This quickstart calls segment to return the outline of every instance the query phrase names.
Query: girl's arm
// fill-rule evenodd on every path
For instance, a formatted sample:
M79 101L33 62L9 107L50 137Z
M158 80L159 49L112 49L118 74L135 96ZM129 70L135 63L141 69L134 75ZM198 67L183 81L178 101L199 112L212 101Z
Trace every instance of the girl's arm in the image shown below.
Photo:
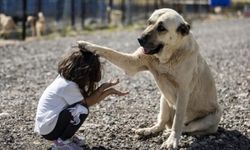
M129 93L127 92L122 92L117 90L113 88L110 88L113 86L119 83L119 80L115 80L117 81L106 82L108 83L103 83L100 87L95 90L95 92L81 102L84 103L88 106L91 106L103 100L104 99L108 96L114 94L119 96L123 96Z

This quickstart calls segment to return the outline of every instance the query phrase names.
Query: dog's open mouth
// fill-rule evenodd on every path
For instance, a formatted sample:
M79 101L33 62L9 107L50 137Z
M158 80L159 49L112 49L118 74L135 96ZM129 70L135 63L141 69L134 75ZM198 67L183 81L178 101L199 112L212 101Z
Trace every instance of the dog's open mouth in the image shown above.
M159 45L153 48L151 48L143 47L144 53L150 55L158 53L164 46L163 44L159 44Z

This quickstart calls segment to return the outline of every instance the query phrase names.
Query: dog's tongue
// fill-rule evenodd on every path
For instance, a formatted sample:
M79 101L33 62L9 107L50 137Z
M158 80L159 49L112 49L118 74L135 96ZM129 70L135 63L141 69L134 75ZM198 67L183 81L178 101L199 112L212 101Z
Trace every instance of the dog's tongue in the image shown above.
M150 52L150 50L146 48L143 48L144 53L146 54Z

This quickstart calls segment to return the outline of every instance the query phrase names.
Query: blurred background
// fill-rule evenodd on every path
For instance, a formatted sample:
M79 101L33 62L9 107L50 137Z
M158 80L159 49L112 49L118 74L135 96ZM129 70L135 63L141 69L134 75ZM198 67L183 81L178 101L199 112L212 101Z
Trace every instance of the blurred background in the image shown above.
M195 20L212 20L231 17L250 17L250 0L0 0L0 37L3 39L25 39L28 37L39 37L53 33L57 33L61 36L65 36L72 31L76 31L79 33L84 30L89 30L104 29L116 27L124 27L142 23L143 24L148 17L155 9L167 7L175 9L185 17L188 21L190 23Z

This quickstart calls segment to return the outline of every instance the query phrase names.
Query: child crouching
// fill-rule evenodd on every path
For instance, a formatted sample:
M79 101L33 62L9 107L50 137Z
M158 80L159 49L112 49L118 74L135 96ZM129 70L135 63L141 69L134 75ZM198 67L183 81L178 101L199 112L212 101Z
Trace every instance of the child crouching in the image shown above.
M40 99L38 104L35 122L35 131L41 135L46 139L54 142L52 149L61 149L76 150L81 149L84 143L79 137L75 135L76 132L80 127L83 123L87 117L89 113L89 107L99 102L109 95L114 94L120 96L126 95L128 92L121 92L111 87L119 83L119 80L108 82L103 84L97 88L97 84L101 79L101 65L98 56L90 52L77 48L75 48L67 55L62 58L58 65L58 71L59 75L57 77L46 89L43 93Z

